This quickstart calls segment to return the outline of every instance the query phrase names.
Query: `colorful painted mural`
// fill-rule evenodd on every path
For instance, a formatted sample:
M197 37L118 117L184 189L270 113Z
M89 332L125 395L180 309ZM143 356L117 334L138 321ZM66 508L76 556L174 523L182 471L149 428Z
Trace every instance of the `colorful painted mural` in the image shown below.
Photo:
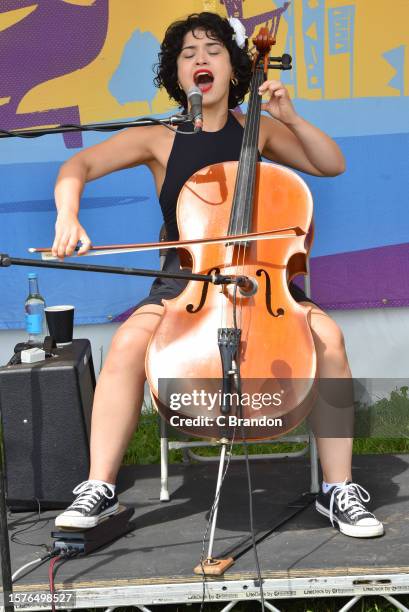
M316 233L311 258L311 295L325 309L383 308L409 305L409 205L409 78L408 41L409 3L403 0L304 0L178 0L172 3L154 0L147 5L130 0L0 0L0 129L10 130L60 124L101 122L149 115L166 116L174 110L165 92L156 89L151 81L160 43L168 23L192 12L207 10L241 18L249 37L264 23L273 31L280 16L276 53L289 52L293 58L293 70L279 75L290 91L298 112L337 140L347 159L347 171L340 177L322 179L303 175L314 196ZM85 133L47 136L40 139L0 139L0 251L26 257L28 247L52 244L55 218L53 187L60 164L80 149L109 137L105 134ZM124 170L87 185L82 199L81 220L95 244L156 240L162 221L152 178L146 167ZM148 292L150 280L47 270L40 271L40 287L48 303L75 302L77 324L116 320ZM28 268L10 268L1 271L0 328L22 328ZM158 263L157 253L98 258L98 263L156 268Z

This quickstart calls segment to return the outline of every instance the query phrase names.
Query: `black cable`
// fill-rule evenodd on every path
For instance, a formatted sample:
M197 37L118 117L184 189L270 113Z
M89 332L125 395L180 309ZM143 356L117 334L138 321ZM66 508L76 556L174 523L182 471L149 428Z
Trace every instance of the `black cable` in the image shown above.
M240 422L242 441L245 451L245 459L247 475L249 502L249 512L250 530L258 580L259 584L260 600L262 612L265 612L264 597L262 579L254 531L253 508L253 498L251 476L248 449L248 445L244 433L244 428L242 420ZM241 386L240 370L237 366L237 383L239 400L238 407L240 419L242 419ZM236 301L238 286L237 281L234 286L233 301L233 321L234 327L237 331L236 307L237 307Z
M45 548L46 552L51 552L51 547L44 543L40 544L36 544L16 537L17 535L27 531L31 532L34 531L38 531L42 526L37 529L33 528L40 522L41 518L41 506L40 502L38 498L32 498L37 502L38 508L37 510L38 514L37 520L32 524L32 523L27 526L12 533L9 539L14 543L22 545L26 545L36 547L40 547Z
M105 126L102 124L98 127L94 125L90 127L85 125L71 124L63 124L56 129L56 133L64 133L57 131L59 129L65 130L64 129L68 128L72 131L81 131L85 132L92 131L103 132L118 131L126 127L122 125L112 126L113 125ZM138 119L138 121L151 121L151 122L165 127L176 133L186 135L196 135L197 132L191 131L187 132L183 132L167 124L163 123L158 119L150 117L143 117ZM43 135L38 133L29 133L25 134L21 133L16 137L27 138L34 138ZM17 136L11 131L0 129L0 135L3 135L11 137ZM137 127L137 123L136 125L133 127ZM175 116L179 117L180 115ZM126 126L129 127L133 126Z
M249 462L248 447L247 442L244 437L244 433L243 424L241 424L242 432L242 438L243 444L245 451L245 457L247 476L248 485L249 501L249 510L250 530L255 561L256 565L257 575L259 583L260 599L262 612L265 612L264 601L264 596L262 578L257 549L257 545L255 539L254 529L253 514L253 498L251 478L250 467Z
M234 284L233 301L233 326L236 331L238 330L237 321L236 311L237 309L237 298L238 280L236 280Z

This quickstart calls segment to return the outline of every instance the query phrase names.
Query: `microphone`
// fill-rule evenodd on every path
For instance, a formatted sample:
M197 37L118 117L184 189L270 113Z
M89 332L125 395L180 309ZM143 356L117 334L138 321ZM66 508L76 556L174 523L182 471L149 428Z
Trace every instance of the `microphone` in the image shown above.
M202 103L203 94L200 89L196 86L192 86L189 90L187 94L187 98L190 105L190 113L194 127L194 132L197 133L201 131L203 126Z

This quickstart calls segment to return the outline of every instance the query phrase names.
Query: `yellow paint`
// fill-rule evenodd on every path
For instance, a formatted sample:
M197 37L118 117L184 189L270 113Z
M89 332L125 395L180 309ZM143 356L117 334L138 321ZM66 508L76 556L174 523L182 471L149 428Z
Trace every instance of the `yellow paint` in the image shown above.
M26 18L30 14L37 9L37 4L30 5L32 6L5 12L0 13L0 32L12 26Z
M297 63L297 81L298 97L301 98L311 100L316 100L321 99L323 94L321 89L310 89L308 86L307 71L304 60L304 39L302 27L302 2L293 2L294 12L294 26L296 43Z
M318 36L317 31L316 24L317 23L313 22L306 32L306 35L313 39L314 41L318 40Z
M202 6L203 4L202 10L204 11L217 13L221 14L221 9L225 8L220 4L219 0L202 0Z
M343 99L351 97L350 84L350 65L351 59L350 54L346 53L331 55L329 53L329 37L326 35L325 42L324 83L324 99ZM328 30L328 20L326 14L325 26L327 32Z
M63 0L64 3L82 6L92 6L95 2L95 0Z
M4 97L0 98L0 106L3 105L8 104L10 102L11 98L10 96L8 97Z
M21 113L77 105L80 109L81 122L83 123L151 114L148 102L142 101L120 104L110 92L108 88L110 79L119 66L124 47L135 31L151 32L160 42L168 25L173 21L194 12L201 12L203 0L178 0L176 14L174 5L165 5L162 0L152 0L141 9L141 3L134 0L110 0L108 30L105 43L97 58L87 66L70 74L56 78L35 87L28 93L19 105L18 112ZM153 102L156 112L164 112L172 106L167 97L158 93ZM158 95L163 105L161 109L157 108L156 99Z
M359 0L356 4L356 57L361 59L355 63L354 87L356 96L390 96L399 95L396 89L388 86L388 82L395 74L395 69L381 56L384 52L404 44L408 54L409 36L409 2L405 0L397 0L390 4L383 3L379 0ZM407 94L408 82L409 58L406 54L406 73L405 77Z
M388 84L395 74L395 69L383 58L382 54L401 45L406 45L406 50L404 84L405 94L409 95L409 2L405 0L396 0L392 3L381 0L326 0L326 9L333 7L355 5L355 44L353 62L354 97L395 96L400 93ZM339 97L349 97L350 93L348 84L349 80L344 79L345 66L341 75L331 71L327 65L325 70L326 84L326 92L339 92ZM327 49L326 58L337 68L336 56L329 56ZM340 84L335 83L340 79L344 82L344 89L340 92ZM337 57L345 57L343 53Z
M354 96L358 97L375 96L396 96L399 92L387 84L395 74L393 67L381 56L384 52L402 45L406 45L406 55L405 94L409 95L409 35L407 25L409 21L409 0L396 0L392 3L387 3L383 0L325 0L325 49L324 66L325 76L323 89L308 89L304 56L304 35L302 31L303 0L293 0L297 62L297 89L299 97L311 100L326 99L345 99L351 97L350 82L350 66L353 61ZM162 0L151 0L148 4L137 0L109 0L109 22L106 41L97 58L84 68L41 84L32 89L21 102L18 112L25 113L69 106L79 106L82 123L157 113L164 113L174 108L165 91L158 91L150 107L143 101L120 104L109 92L109 83L120 63L124 47L136 30L152 33L160 43L168 25L173 21L184 18L190 13L212 10L226 16L226 8L217 0L182 0L166 3ZM355 43L354 54L344 53L336 55L329 55L328 32L328 8L355 5ZM283 0L248 0L243 3L244 16L248 17L281 7ZM27 8L0 14L0 30L13 25L36 9L37 4ZM283 52L287 36L287 21L283 18L280 23L276 47L271 50L274 56ZM74 4L91 6L93 0L64 0ZM279 79L281 74L277 71L269 71L269 79ZM317 38L316 27L311 27L308 33L313 39ZM310 0L310 7L317 6L317 0ZM290 95L294 95L294 87L288 86ZM7 98L1 98L0 103L6 104Z

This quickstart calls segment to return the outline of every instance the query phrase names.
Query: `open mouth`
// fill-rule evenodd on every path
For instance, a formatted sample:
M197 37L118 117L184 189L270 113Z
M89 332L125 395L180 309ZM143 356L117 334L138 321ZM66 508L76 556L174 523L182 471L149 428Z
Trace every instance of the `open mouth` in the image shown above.
M210 90L212 86L214 79L213 74L208 70L198 70L193 74L195 85L204 93Z

